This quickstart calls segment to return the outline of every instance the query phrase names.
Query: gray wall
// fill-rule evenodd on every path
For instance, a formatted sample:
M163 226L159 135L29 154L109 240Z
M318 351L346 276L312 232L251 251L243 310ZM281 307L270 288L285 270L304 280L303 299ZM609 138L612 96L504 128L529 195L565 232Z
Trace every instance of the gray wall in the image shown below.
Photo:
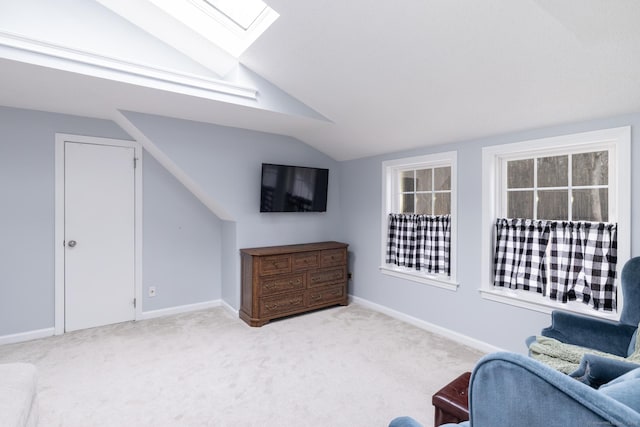
M234 221L225 221L223 228L223 266L222 297L228 304L237 309L239 305L240 270L239 248L311 242L326 240L339 240L341 236L340 178L338 163L327 156L293 138L248 130L128 112L125 116L179 167L195 180L204 191L233 217ZM327 213L259 213L261 166L262 162L330 168Z
M221 221L214 215L149 154L145 152L143 175L143 311L152 310L221 299ZM148 293L149 286L156 286L156 297L149 298Z
M64 133L123 139L131 138L111 121L0 107L0 129L2 133L0 144L0 291L0 336L54 327L54 133ZM148 155L144 157L143 184L143 311L207 301L220 298L221 292L220 280L221 222ZM158 296L152 299L146 297L146 284L158 286Z
M354 274L350 293L417 318L509 350L525 352L523 339L549 323L549 315L481 299L479 292L480 261L481 149L486 146L632 124L632 164L640 164L639 141L635 131L640 124L640 114L516 133L338 163L301 142L289 137L128 112L126 116L234 217L234 221L221 221L203 206L146 152L144 161L143 240L143 307L144 311L221 299L237 309L239 301L239 248L337 239L350 244L350 265ZM54 136L56 132L129 139L113 122L77 117L0 107L0 128L4 139L0 143L0 249L0 336L52 327L54 319ZM454 292L380 274L381 164L384 160L451 150L458 151L458 276L461 287ZM307 165L330 168L328 212L309 214L259 214L260 163L264 162ZM632 199L632 256L640 253L640 226L638 217L640 198ZM632 194L640 187L640 177L632 166ZM159 296L147 298L147 286L157 286Z
M524 339L549 324L549 315L482 299L479 293L481 268L479 254L481 250L482 164L482 147L619 126L632 125L632 165L640 164L639 136L636 131L640 125L640 113L602 120L504 135L356 160L341 163L341 203L345 226L343 240L351 245L353 278L352 294L417 318L452 330L507 350L525 352ZM381 236L381 197L382 161L416 155L458 150L458 269L459 289L454 292L384 275L379 272ZM640 253L640 197L632 199L632 229L620 232L632 232L632 256ZM636 194L640 188L640 176L632 166L632 194Z
M54 321L54 137L56 132L126 139L130 138L113 122L0 107L0 190L0 261L0 336L21 332L53 327Z

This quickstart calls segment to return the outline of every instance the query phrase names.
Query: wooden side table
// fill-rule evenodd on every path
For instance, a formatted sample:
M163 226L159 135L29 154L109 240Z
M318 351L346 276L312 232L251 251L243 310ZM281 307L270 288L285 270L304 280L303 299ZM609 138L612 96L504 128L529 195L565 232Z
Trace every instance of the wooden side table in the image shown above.
M434 394L432 398L432 403L435 408L434 427L437 427L443 424L450 423L457 423L469 420L468 395L469 382L471 374L470 372L466 372L461 375Z

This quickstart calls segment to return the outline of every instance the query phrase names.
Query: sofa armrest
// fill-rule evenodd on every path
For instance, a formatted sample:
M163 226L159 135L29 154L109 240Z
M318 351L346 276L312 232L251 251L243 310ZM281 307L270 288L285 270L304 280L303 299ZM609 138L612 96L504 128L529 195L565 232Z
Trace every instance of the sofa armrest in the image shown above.
M470 414L471 424L475 427L491 427L511 425L519 425L531 427L555 427L601 425L640 425L640 414L632 409L592 388L535 360L520 354L499 352L485 356L478 362L472 376L470 386Z
M629 345L634 334L638 328L616 322L603 319L598 319L586 316L560 311L554 311L552 314L552 325L542 330L541 335L548 337L553 338L565 343L591 348L623 357L627 357Z
M569 375L579 381L594 388L597 388L626 373L640 367L639 364L618 360L592 354L585 354L582 359L578 368Z
M391 421L388 427L422 427L424 426L414 419L408 416L401 416L396 418Z

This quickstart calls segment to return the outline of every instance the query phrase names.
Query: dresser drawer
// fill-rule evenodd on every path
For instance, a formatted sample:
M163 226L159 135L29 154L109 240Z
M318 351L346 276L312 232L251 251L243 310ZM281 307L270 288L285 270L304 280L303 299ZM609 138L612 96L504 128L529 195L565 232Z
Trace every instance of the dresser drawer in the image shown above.
M348 305L347 270L347 244L332 241L301 244L250 248L241 249L241 287L239 317L251 326L260 327L272 320L334 305Z
M309 272L309 279L308 283L310 288L313 287L328 285L328 284L343 283L346 281L346 266L330 268L319 270Z
M292 270L292 259L291 255L288 254L284 255L277 255L260 257L259 261L259 265L258 272L260 276L267 275L290 273Z
M314 268L318 268L320 265L320 254L319 250L314 252L310 252L298 253L293 255L293 267L294 271L300 271L309 269Z
M260 317L269 317L280 314L301 310L306 306L305 301L305 296L304 292L297 292L284 295L264 298L260 299Z
M333 302L339 301L344 299L345 295L345 286L334 286L332 287L322 288L309 291L308 300L308 306L320 305Z
M303 274L282 277L264 278L260 280L260 291L263 296L298 290L304 290L305 287Z
M347 260L345 255L347 255L346 250L342 249L335 249L331 250L325 250L321 251L321 267L335 266L340 265L345 265Z

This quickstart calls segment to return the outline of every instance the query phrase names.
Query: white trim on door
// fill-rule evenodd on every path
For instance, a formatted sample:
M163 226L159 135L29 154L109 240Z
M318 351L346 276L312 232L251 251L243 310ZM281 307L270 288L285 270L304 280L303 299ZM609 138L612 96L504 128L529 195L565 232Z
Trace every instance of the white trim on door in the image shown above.
M134 294L136 299L135 320L142 319L142 155L143 151L140 144L134 141L56 133L55 138L55 247L54 253L55 259L55 309L54 330L56 335L63 334L65 327L64 262L64 165L64 142L71 142L128 147L133 148L137 165L134 171L135 179L135 216L134 220L135 228L135 290Z

